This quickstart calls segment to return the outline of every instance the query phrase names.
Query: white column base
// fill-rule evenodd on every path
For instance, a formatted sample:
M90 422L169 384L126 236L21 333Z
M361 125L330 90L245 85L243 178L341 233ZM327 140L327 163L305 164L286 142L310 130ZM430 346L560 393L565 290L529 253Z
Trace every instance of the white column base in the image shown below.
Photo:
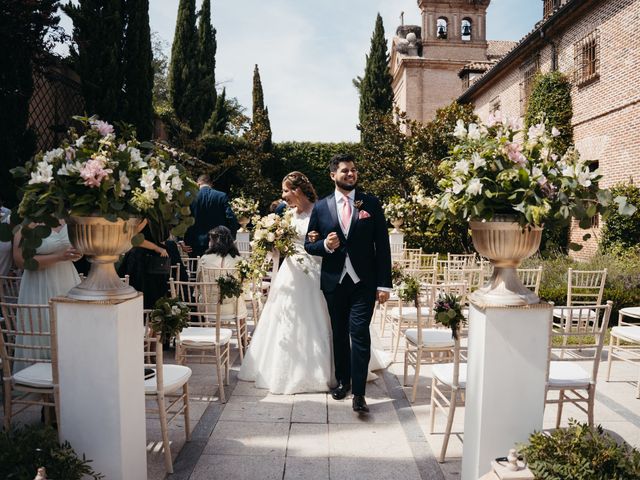
M94 302L78 301L62 298L53 301L57 323L57 334L60 401L60 416L59 423L61 440L67 440L79 455L85 454L87 458L92 460L91 467L110 480L138 480L146 478L146 432L143 364L143 307L142 294L133 299L110 304Z
M497 457L505 456L515 444L525 442L534 430L541 430L543 425L544 401L549 335L552 316L551 304L539 304L522 307L482 307L471 303L469 318L469 340L462 468L462 480L477 480L490 466L490 462Z
M395 229L389 233L390 248L392 259L402 258L404 245L404 233L401 231L395 231Z

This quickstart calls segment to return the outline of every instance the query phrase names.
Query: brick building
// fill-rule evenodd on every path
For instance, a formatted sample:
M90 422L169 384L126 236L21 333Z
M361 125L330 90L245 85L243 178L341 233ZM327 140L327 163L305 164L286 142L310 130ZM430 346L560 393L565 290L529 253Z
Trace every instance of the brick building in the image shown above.
M486 119L490 112L497 109L510 116L524 115L532 81L536 73L558 70L568 75L572 82L574 140L582 158L597 161L604 178L603 187L631 180L636 184L640 182L640 143L638 135L640 128L640 49L637 41L640 30L640 0L541 0L540 5L541 19L530 32L508 51L497 58L489 58L490 42L485 42L483 18L489 1L432 2L422 0L419 5L423 10L423 28L432 28L433 23L429 15L425 25L425 3L434 8L457 4L465 13L476 7L483 14L477 16L477 41L486 43L487 59L478 60L474 49L468 56L470 60L457 71L457 85L448 77L447 86L435 84L436 88L450 88L448 96L440 92L433 97L447 105L446 98L474 104L479 117ZM438 102L425 101L426 86L417 94L405 86L410 78L418 74L401 65L410 59L403 57L408 37L407 27L400 27L398 38L404 33L405 41L394 40L394 45L401 46L399 53L391 56L397 104L406 110L411 118L430 121L433 109L424 107ZM595 238L582 252L581 257L595 252ZM573 228L571 241L578 241L584 232ZM427 51L427 42L423 42L423 52ZM403 90L410 95L402 99ZM456 46L463 41L455 38Z

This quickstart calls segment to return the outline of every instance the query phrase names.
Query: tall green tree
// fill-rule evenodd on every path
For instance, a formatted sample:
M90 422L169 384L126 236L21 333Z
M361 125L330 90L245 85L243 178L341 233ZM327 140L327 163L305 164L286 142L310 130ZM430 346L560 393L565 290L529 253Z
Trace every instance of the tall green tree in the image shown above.
M228 108L226 96L226 88L221 93L217 98L215 107L210 117L203 127L202 135L211 134L221 134L226 133L228 124L230 123L230 119L231 113Z
M73 37L77 47L71 49L70 54L76 70L82 80L82 88L86 111L110 121L122 119L123 103L122 89L124 80L123 51L125 44L126 0L82 0L77 4L68 3L62 7L73 21Z
M374 113L391 114L393 105L392 77L389 70L389 57L382 18L378 12L371 42L370 53L366 57L366 64L364 77L354 80L354 86L359 90L360 96L359 118L361 126L366 120L367 116Z
M2 154L0 165L0 192L5 204L12 205L16 199L16 192L10 169L22 164L35 152L35 133L28 128L29 104L34 89L33 72L40 62L47 58L53 47L50 34L57 30L59 18L55 15L59 4L58 0L42 0L37 2L20 0L3 0L0 4L0 43L3 47L0 51L0 150Z
M169 71L169 86L171 103L176 115L180 120L185 121L195 130L199 99L198 94L199 77L198 58L198 49L196 25L195 0L180 0L172 49Z
M198 102L197 118L194 119L194 126L197 131L201 130L203 125L210 119L216 106L215 63L215 57L217 48L216 37L216 31L211 22L211 4L210 0L203 0L199 14L198 33L198 67L199 71Z
M126 19L125 42L123 65L124 71L124 101L123 120L134 125L139 138L144 140L151 139L153 131L153 101L154 73L150 26L149 21L149 0L126 0Z
M268 109L264 103L264 95L258 65L255 65L253 77L253 88L252 95L253 99L252 114L253 112L250 140L257 148L260 152L270 152L272 149L272 132L269 117Z

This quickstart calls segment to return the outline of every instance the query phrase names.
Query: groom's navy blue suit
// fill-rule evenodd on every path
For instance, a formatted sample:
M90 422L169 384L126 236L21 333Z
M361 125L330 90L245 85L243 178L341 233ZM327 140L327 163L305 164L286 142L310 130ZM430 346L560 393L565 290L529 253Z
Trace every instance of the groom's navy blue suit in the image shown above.
M319 239L314 242L305 239L305 249L310 254L323 257L321 272L321 288L324 293L332 323L334 356L336 379L344 385L352 384L353 395L364 395L370 355L370 338L369 327L375 303L377 287L391 288L391 258L387 226L379 200L375 197L355 191L355 206L352 210L351 223L346 238L339 223L335 195L331 195L317 202L312 212L308 230L319 232ZM324 241L330 232L336 232L340 240L340 246L330 254L325 248ZM360 281L356 285L348 274L342 277L347 255Z

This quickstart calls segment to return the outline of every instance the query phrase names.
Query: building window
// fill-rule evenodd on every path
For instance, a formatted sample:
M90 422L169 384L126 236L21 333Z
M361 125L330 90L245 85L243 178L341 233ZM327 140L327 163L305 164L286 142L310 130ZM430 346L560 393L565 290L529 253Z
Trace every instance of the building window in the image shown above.
M438 39L447 39L448 31L448 21L446 17L441 17L437 19L436 30L436 35Z
M521 66L521 70L523 73L523 79L520 85L520 115L525 115L533 84L534 79L539 70L539 58L536 56Z
M577 86L581 86L599 78L600 56L600 46L599 31L595 30L581 40L575 43L574 48L574 82Z
M501 110L501 105L500 98L498 97L494 97L490 102L490 113L494 114L496 112Z
M472 38L472 24L470 19L466 18L462 20L461 25L461 40L466 41L470 41Z
M546 18L545 19L553 13L555 9L559 7L560 5L560 0L544 0L544 9L543 18Z

